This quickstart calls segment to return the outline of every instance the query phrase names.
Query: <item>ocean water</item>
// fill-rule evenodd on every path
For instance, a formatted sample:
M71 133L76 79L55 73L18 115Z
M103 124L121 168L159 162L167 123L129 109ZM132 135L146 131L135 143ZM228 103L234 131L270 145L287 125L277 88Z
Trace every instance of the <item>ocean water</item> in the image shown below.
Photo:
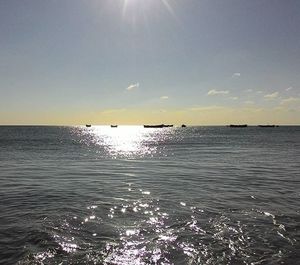
M300 264L300 127L257 128L199 127L152 129L135 126L120 126L114 129L107 126L79 127L17 127L1 126L0 131L0 264L120 264L124 265L161 264Z

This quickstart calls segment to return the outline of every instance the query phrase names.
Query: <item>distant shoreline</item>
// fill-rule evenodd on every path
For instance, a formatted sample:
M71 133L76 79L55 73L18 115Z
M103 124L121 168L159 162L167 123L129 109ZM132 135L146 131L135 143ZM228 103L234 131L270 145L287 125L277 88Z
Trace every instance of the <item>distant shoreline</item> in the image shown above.
M75 127L73 126L78 127L80 126L85 127L85 124L69 125L60 124L56 125L48 124L0 124L0 127ZM187 127L229 127L229 124L224 124L226 125L187 125ZM275 124L275 127L296 127L300 126L300 124ZM130 126L143 127L143 125L141 124L135 125L137 124L119 124L118 126L122 127L123 126ZM92 124L92 127L102 126L106 126L109 127L112 125L108 124ZM249 125L248 123L247 127L257 127L264 128L264 126L259 126L262 124L253 125ZM173 129L174 128L178 128L182 126L179 123L178 125L174 125Z

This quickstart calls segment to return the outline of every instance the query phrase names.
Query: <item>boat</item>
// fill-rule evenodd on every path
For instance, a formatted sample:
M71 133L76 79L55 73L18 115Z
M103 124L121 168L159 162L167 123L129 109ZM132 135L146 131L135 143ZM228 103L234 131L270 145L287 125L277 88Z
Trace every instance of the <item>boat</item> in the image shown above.
M117 128L119 126L117 125L111 125L111 128Z
M173 127L173 125L157 124L159 125L143 125L145 129L146 128L160 128Z
M86 124L86 127L91 127L91 124Z
M248 126L247 124L230 124L229 127L236 128L244 128Z
M181 127L183 128L188 127L184 124L182 124Z
M280 127L277 125L258 125L258 127Z

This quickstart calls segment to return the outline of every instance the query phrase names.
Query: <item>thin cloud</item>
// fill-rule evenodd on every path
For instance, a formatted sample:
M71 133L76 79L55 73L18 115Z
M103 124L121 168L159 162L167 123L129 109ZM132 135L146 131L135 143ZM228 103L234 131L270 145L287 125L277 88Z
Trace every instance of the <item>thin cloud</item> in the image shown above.
M254 104L254 101L248 100L243 102L248 105Z
M238 97L234 96L235 97L230 97L230 99L234 100L238 100Z
M187 109L189 111L211 111L218 110L226 108L221 106L217 106L213 105L215 106L207 106L203 107L199 106L192 107Z
M237 72L235 73L233 73L232 77L235 78L237 78L241 76L241 73Z
M211 96L218 95L224 95L229 94L229 91L227 90L217 90L213 89L209 91L208 91L207 95Z
M277 98L279 94L278 92L274 92L274 93L264 95L264 98L268 100L273 100Z
M286 88L286 91L289 91L293 89L293 87L290 87Z
M139 87L139 83L135 83L137 84L132 84L127 87L126 90L130 91Z
M290 105L296 103L300 103L300 98L296 97L288 97L290 98L283 99L280 103L280 105Z
M169 99L169 96L161 96L160 99L165 100Z

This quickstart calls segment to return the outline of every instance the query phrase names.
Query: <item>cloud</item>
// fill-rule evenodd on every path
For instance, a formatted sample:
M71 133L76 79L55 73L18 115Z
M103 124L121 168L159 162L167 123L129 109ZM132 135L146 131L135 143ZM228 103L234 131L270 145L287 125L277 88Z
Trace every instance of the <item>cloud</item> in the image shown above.
M272 100L277 98L279 94L278 92L274 92L274 93L264 95L264 98L267 100Z
M169 97L167 96L161 96L160 99L165 100L169 99Z
M208 91L207 95L213 96L214 95L224 95L229 93L229 91L227 90L217 90L213 89L209 91Z
M127 87L126 90L130 91L134 89L139 87L139 83L135 83L137 84L132 84Z
M201 112L208 111L221 110L225 108L226 107L220 106L212 105L214 106L198 106L192 107L187 109L187 111L196 111Z
M241 73L237 72L235 73L233 73L232 77L235 78L237 78L241 76Z
M238 97L234 96L235 97L230 97L230 99L234 100L238 100Z
M293 88L294 87L290 87L286 88L286 91L292 90Z
M243 102L248 105L254 104L254 101L248 100Z
M290 98L283 99L280 103L280 105L290 105L300 103L300 98L296 97L288 97Z
M246 92L249 92L247 93L253 92L253 89L247 89Z

